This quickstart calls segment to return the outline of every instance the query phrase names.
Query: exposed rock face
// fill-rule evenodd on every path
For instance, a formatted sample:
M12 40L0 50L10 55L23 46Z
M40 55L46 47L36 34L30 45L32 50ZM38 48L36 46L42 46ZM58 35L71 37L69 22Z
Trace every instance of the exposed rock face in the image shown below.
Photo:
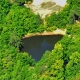
M67 0L51 0L54 2L58 5L62 6L63 8L65 5Z
M48 2L48 1L52 2L52 0L33 0L33 3L31 4L35 5L39 5L44 2Z
M60 0L62 1L58 0L33 0L33 5L39 5L44 2L54 2L58 5L63 6L66 4L66 0Z
M31 4L35 5L39 5L45 1L42 0L33 0L33 3Z
M52 32L48 32L44 31L43 33L36 33L32 34L34 33L30 33L26 35L25 35L21 38L24 38L22 39L34 36L38 36L41 35L39 36L50 35L64 35L62 36L66 35L66 29L62 30L61 29L57 29Z
M38 14L42 17L40 18L45 18L46 15L50 15L52 12L56 12L56 13L62 9L63 7L62 6L58 4L60 2L60 0L37 0L33 0L33 3L29 5L27 4L25 4L25 6L30 8L35 12L33 13ZM61 1L65 1L67 0L62 0ZM66 4L65 2L63 3ZM59 2L57 2L57 1L58 1Z

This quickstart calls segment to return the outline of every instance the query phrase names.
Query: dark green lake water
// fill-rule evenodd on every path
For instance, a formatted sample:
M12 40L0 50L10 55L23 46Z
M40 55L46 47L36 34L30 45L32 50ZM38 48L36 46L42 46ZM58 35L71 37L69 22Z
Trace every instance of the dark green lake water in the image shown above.
M32 58L33 58L37 61L39 61L44 53L45 53L46 50L49 50L50 51L54 49L54 45L60 40L61 40L63 36L59 35L55 35L51 36L53 35L50 35L46 36L35 36L23 39L22 41L23 43L23 48L20 50L23 52L28 52L30 56L31 54Z

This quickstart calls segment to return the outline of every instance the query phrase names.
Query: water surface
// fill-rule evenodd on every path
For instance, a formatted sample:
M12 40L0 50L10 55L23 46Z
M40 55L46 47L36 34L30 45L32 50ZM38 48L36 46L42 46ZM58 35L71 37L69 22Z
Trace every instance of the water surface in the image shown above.
M39 61L40 60L42 56L45 52L47 50L52 51L50 50L54 49L54 45L64 36L58 35L50 35L46 36L35 36L23 39L22 41L23 45L23 48L20 50L23 52L28 52L30 56L31 54L32 57L33 58L37 61Z

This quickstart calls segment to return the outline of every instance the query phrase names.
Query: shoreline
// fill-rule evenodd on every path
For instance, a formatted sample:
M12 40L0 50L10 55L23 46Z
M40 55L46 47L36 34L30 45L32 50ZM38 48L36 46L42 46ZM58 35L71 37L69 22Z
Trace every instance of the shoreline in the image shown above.
M63 29L57 29L51 32L43 31L45 32L39 33L40 32L34 33L29 33L23 36L22 39L23 39L35 36L41 36L54 35L64 35L62 36L66 35L66 29L62 30Z

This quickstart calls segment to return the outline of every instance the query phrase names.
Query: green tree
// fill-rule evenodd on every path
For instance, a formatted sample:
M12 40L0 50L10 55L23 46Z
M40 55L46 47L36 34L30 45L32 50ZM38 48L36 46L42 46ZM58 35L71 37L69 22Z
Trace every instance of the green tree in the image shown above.
M72 54L69 58L70 59L67 65L66 66L66 71L65 72L66 76L66 80L74 80L72 79L80 75L80 53L76 52Z
M69 19L69 23L71 24L75 23L75 20L80 20L80 4L79 6L80 2L79 0L67 0L67 2L71 8L70 10Z
M38 31L38 27L42 24L42 21L39 15L36 15L32 12L33 11L28 8L23 7L19 6L18 6L14 4L11 8L11 9L6 18L6 23L7 25L8 23L9 27L10 25L12 30L16 29L17 32L20 37L25 34L29 32L37 32Z
M5 22L5 18L8 13L10 9L11 5L9 1L10 0L1 0L0 3L0 25L1 23L4 24Z
M36 65L35 68L34 73L37 78L37 79L34 80L40 79L41 80L46 80L44 79L49 80L63 80L64 78L63 74L64 76L64 71L63 64L64 64L63 57L63 52L62 54L63 50L62 45L60 44L56 44L54 50L52 50L52 52L47 51L42 58ZM33 76L33 74L31 75ZM31 78L33 79L33 77Z
M15 31L13 31L10 36L9 44L17 48L19 48L21 45L21 40L17 34L17 32Z
M48 27L52 27L56 26L58 28L65 28L65 27L69 22L69 17L70 7L66 5L63 9L64 10L57 12L59 13L53 13L48 17L46 17L46 19L47 29Z
M30 1L32 2L32 0L13 0L13 2L19 4L17 5L22 5L27 2Z

